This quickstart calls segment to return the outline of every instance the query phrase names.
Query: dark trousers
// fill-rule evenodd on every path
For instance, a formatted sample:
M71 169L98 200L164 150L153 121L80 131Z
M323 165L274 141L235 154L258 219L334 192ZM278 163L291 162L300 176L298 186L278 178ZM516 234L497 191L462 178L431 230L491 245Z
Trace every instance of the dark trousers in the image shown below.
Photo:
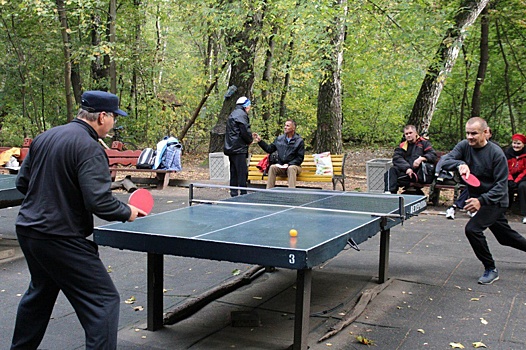
M495 262L491 254L485 237L483 231L488 227L498 241L502 245L512 247L526 252L526 239L516 231L512 229L509 225L505 215L506 208L502 208L497 205L491 205L487 206L482 206L475 216L469 220L465 228L465 233L471 246L477 257L482 263L486 269L495 269Z
M236 154L234 155L229 155L230 169L230 186L239 187L247 187L248 169L247 162L248 154ZM240 193L242 195L247 194L246 190L231 189L230 191L231 197L236 196Z
M26 350L37 349L43 338L51 316L53 308L59 292L62 291L72 305L85 332L86 342L86 349L97 349L112 350L117 348L117 338L120 297L105 267L98 256L98 248L96 244L84 238L46 239L34 239L18 234L19 243L26 259L31 276L31 280L28 289L19 303L11 349L22 349Z
M391 167L388 171L384 173L384 191L388 191L395 195L398 191L398 187L407 186L410 184L410 178L403 172L402 172L395 167Z
M517 200L519 203L520 213L522 216L526 216L526 181L520 181L516 189L512 189L508 188L509 198L509 205L511 209L511 207L514 201L514 194L517 193Z

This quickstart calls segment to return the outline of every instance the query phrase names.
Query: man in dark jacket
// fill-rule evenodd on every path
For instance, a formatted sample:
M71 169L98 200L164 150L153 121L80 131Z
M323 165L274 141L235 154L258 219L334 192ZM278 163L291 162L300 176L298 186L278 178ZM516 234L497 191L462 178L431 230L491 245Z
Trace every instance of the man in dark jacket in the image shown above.
M418 171L421 167L423 162L431 164L435 164L437 159L436 153L429 141L419 136L414 125L407 125L404 129L405 140L395 149L393 157L393 165L384 176L384 191L396 194L400 186L407 186L411 182L422 182L423 180L417 176Z
M304 158L304 142L300 135L295 133L296 127L295 121L289 119L285 123L284 130L284 134L277 137L273 143L269 144L262 140L260 136L254 133L254 139L263 150L270 154L277 151L278 155L278 163L271 165L268 171L268 175L267 188L275 188L276 176L287 176L288 180L288 186L291 188L295 188L297 175L301 174L301 164Z
M53 128L36 137L20 169L16 182L17 189L25 195L16 222L16 229L18 241L26 259L31 276L30 284L19 304L11 349L37 349L44 336L58 294L61 290L72 305L85 331L86 349L116 349L120 298L106 268L99 258L97 244L85 238L93 233L93 213L104 220L133 221L139 215L146 215L144 211L115 199L111 191L111 181L106 154L98 142L99 137L105 137L114 125L117 115L128 115L119 108L118 96L100 91L87 91L82 96L82 105L76 119L68 124Z
M502 150L497 144L488 141L488 126L485 120L477 116L468 120L466 124L466 139L458 143L451 152L442 157L442 169L458 171L460 175L466 174L467 179L473 173L480 181L480 186L475 187L468 184L469 197L466 201L464 209L472 213L476 213L468 222L465 227L465 234L477 257L483 264L485 271L477 282L481 284L490 284L499 279L499 275L483 231L488 227L501 245L509 246L526 252L526 238L511 228L505 216L506 210L509 204L508 191L508 171L507 160Z
M248 113L251 108L251 101L247 98L243 96L236 101L236 106L228 118L226 124L226 129L224 145L224 154L229 157L230 167L230 186L237 187L247 187L248 168L247 163L248 153L248 149L253 140ZM236 196L239 194L243 195L247 193L246 190L229 189L232 197Z

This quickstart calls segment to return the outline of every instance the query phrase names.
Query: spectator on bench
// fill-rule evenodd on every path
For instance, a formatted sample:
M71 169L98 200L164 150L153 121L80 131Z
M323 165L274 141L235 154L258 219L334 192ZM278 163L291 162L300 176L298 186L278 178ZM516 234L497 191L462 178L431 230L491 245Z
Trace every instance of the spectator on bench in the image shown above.
M384 175L384 189L386 193L396 194L399 187L407 186L412 182L421 182L423 179L417 179L416 173L421 166L422 162L428 162L432 164L436 163L437 157L436 153L429 141L419 136L414 125L408 125L404 127L405 140L395 149L393 157L393 165Z
M305 151L304 142L300 135L295 132L296 128L296 122L290 119L285 122L284 130L284 134L277 137L273 143L269 144L262 140L260 136L256 133L253 134L254 140L264 151L271 154L277 150L278 156L278 163L271 165L268 171L268 178L266 188L275 188L276 176L288 176L288 186L295 189L297 176L302 172L301 165L304 159L304 155Z
M511 208L514 201L514 194L517 193L517 199L519 203L520 212L523 217L522 223L526 225L526 148L524 147L526 143L526 136L522 134L514 134L512 137L512 144L505 152L508 164L508 171L509 169L508 180L509 208Z

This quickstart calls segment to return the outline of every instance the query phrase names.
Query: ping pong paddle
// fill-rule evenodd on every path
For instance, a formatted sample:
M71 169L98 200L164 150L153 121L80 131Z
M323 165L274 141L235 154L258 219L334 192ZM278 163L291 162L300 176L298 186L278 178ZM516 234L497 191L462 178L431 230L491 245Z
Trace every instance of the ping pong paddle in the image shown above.
M480 180L475 176L476 175L470 174L468 178L466 178L466 174L462 174L461 177L465 183L473 187L479 187L480 185Z
M131 194L129 198L128 203L140 209L149 214L153 208L154 204L153 197L149 191L145 189L138 189Z

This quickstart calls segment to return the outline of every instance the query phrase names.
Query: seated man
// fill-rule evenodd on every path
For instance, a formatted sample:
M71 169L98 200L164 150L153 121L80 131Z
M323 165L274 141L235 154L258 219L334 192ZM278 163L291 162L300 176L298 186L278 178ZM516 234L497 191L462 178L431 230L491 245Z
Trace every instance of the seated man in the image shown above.
M273 143L269 144L262 140L258 134L253 134L254 141L266 152L270 154L277 151L278 155L278 163L271 165L268 171L268 179L266 188L271 188L275 187L276 176L288 176L288 185L291 189L296 187L296 178L302 171L301 167L304 157L304 142L300 135L295 132L296 128L296 122L290 119L285 122L284 133L276 138Z
M394 194L398 193L398 188L402 186L407 186L412 182L422 182L422 179L415 176L424 161L432 164L436 164L437 156L429 141L419 136L414 125L408 125L404 127L405 140L395 149L393 157L393 166L384 175L384 189L386 193L388 192Z

